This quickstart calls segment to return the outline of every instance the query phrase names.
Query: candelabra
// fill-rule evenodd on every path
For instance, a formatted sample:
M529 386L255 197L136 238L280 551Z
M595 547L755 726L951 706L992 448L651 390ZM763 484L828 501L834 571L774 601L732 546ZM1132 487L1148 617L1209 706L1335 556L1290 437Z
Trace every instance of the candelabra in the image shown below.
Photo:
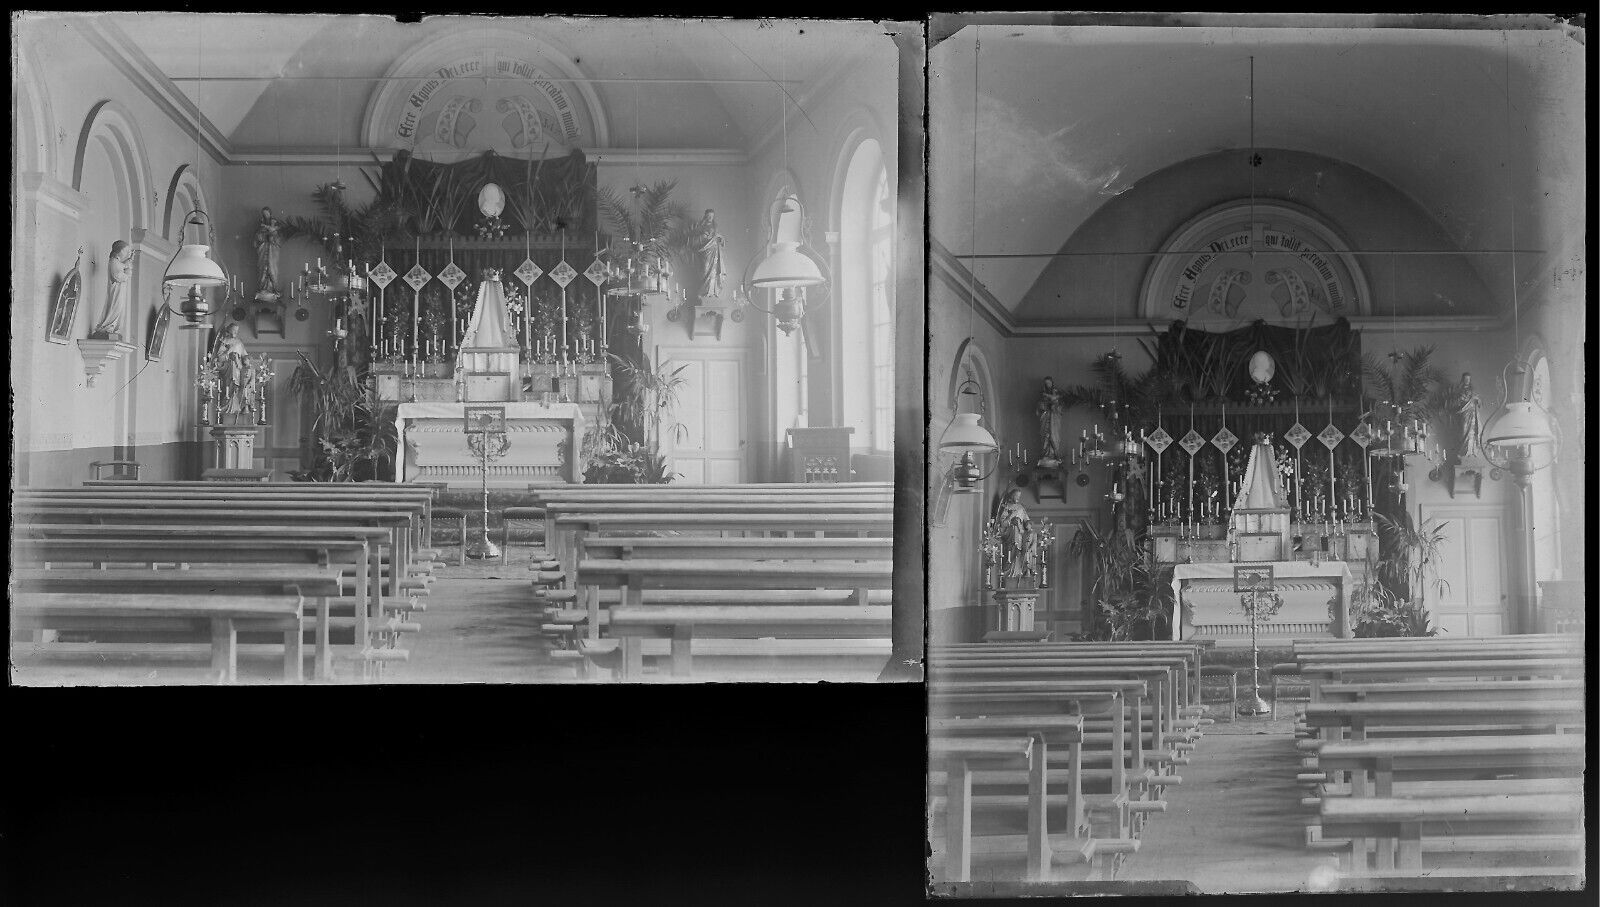
M489 539L489 499L487 483L489 461L502 458L508 451L510 446L506 428L506 414L503 406L468 406L464 414L464 430L469 450L479 459L481 483L481 529L479 537L466 547L465 556L477 560L500 557L500 549Z

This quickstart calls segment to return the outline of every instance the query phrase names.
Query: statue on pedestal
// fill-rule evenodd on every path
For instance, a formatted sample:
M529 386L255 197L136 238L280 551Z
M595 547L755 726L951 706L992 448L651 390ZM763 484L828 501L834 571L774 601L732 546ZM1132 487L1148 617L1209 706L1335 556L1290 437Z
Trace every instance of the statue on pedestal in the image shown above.
M698 258L700 279L696 295L702 299L721 297L726 274L723 259L724 238L717 230L714 209L706 209L702 220L696 225L692 240L692 247Z
M123 340L120 330L126 304L125 299L132 272L133 249L126 240L117 240L112 246L108 259L108 285L106 302L99 320L90 335L90 339L117 341Z
M1012 488L1005 492L999 507L996 520L999 540L1000 574L1005 585L1011 585L1037 574L1038 547L1035 527L1026 509L1020 501L1020 489Z
M258 289L256 299L267 301L278 299L279 294L277 287L281 241L281 224L273 215L270 207L262 207L261 218L254 235L254 243L257 256L258 272Z
M1480 400L1473 387L1470 373L1463 373L1460 384L1451 392L1450 403L1456 430L1452 438L1452 452L1457 462L1463 462L1478 452L1481 428L1479 413Z
M1060 462L1060 454L1056 436L1064 404L1064 395L1056 386L1052 377L1046 376L1044 380L1041 395L1035 406L1041 439L1041 450L1038 460L1040 467L1049 467L1058 466Z
M242 341L238 338L239 326L237 322L230 322L218 337L213 347L211 357L215 371L217 420L220 424L222 415L240 416L254 413L259 405L256 370Z

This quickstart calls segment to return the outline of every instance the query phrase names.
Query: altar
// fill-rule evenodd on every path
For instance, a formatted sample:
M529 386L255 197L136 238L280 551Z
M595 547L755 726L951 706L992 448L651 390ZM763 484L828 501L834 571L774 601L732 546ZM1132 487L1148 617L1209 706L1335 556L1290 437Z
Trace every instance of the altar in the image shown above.
M1257 623L1257 636L1272 640L1323 636L1349 638L1349 595L1355 581L1348 562L1336 559L1332 547L1324 561L1320 540L1310 546L1311 535L1293 521L1267 436L1256 436L1228 517L1227 538L1220 546L1189 538L1176 539L1176 550L1184 552L1184 562L1173 564L1173 629L1174 639L1210 639L1222 644L1249 644L1252 637L1251 623L1235 585L1235 569L1244 566L1270 566L1275 580L1272 591L1282 599L1282 607ZM1226 559L1196 561L1195 553L1208 548L1208 553L1225 554Z
M397 406L396 423L399 448L396 458L396 482L442 482L452 487L477 488L482 486L521 489L532 483L581 483L583 479L582 443L585 419L578 403L558 400L522 401L517 347L513 341L502 282L497 270L486 268L455 362L455 401L412 401ZM485 465L469 445L464 416L468 405L493 402L505 408L507 450Z
M1258 634L1264 641L1324 636L1346 638L1351 636L1348 616L1353 577L1348 562L1328 560L1316 565L1304 560L1288 560L1256 563L1273 567L1276 592L1283 598L1283 607L1274 615L1261 621ZM1222 644L1250 644L1251 624L1240 603L1240 593L1234 591L1234 568L1249 564L1215 562L1176 565L1173 569L1174 612L1172 623L1175 639L1210 639Z
M577 403L504 402L509 446L505 456L488 465L488 485L492 488L523 488L534 483L581 483L584 475L580 448L586 421ZM395 422L400 440L395 480L399 482L445 482L452 488L477 489L480 483L480 462L468 447L463 418L466 404L450 402L400 403Z

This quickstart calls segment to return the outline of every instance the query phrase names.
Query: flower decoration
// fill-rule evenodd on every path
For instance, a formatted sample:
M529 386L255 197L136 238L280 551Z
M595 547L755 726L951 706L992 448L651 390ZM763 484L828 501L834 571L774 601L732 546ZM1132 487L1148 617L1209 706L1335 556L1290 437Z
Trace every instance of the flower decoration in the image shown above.
M1257 382L1246 388L1245 397L1251 405L1264 406L1276 400L1279 391L1269 383Z
M508 225L496 214L487 218L475 225L475 230L479 238L485 240L499 240L504 238L508 230Z

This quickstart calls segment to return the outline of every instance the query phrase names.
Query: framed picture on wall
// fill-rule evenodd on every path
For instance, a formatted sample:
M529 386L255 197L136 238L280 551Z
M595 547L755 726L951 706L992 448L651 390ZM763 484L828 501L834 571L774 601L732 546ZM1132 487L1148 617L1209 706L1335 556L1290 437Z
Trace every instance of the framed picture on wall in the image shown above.
M47 332L47 341L64 345L70 341L75 322L75 317L81 292L81 275L79 267L84 248L80 246L77 251L77 257L72 268L63 280L50 309Z
M166 338L170 323L171 309L164 299L154 312L152 324L148 333L147 347L145 357L147 361L159 361L163 354Z

